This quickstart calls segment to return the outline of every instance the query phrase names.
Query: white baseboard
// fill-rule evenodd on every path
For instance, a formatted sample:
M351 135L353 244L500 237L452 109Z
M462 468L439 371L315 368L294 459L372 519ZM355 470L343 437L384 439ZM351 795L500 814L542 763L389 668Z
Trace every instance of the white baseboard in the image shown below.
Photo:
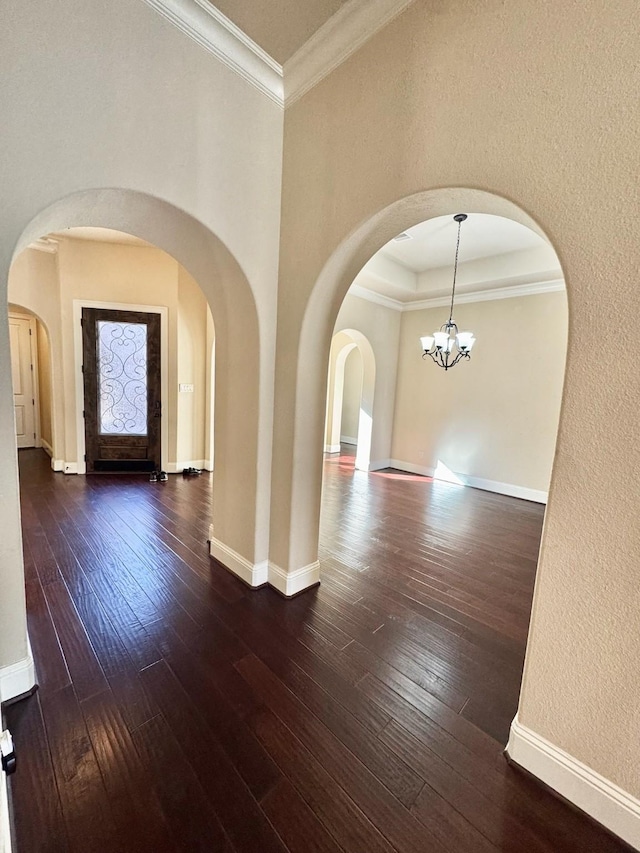
M325 453L338 453L340 450L340 444L336 444L334 445L325 445L324 450Z
M51 444L43 438L40 439L41 443L40 445L45 451L49 456L51 458L53 458L53 450Z
M244 557L226 545L210 535L210 555L216 559L248 585L252 587L262 586L268 582L268 560L253 564Z
M12 849L8 799L7 780L6 773L0 769L0 853L11 853ZM0 722L0 729L2 727Z
M6 702L24 694L32 690L35 684L35 668L29 640L27 639L27 656L23 659L13 664L0 668L0 703Z
M54 472L63 472L67 474L78 474L78 467L77 463L68 463L61 459L55 459L45 446L45 450L51 457L51 467Z
M391 460L387 459L380 460L369 462L369 471L377 471L391 466Z
M319 562L316 561L308 565L288 573L274 563L269 561L268 574L268 581L270 585L287 597L290 597L318 584L320 579L319 574Z
M345 436L341 435L340 438L341 443L352 445L357 445L358 442L357 437L349 436Z
M521 724L516 716L511 726L510 735L506 751L512 761L532 774L598 822L632 846L635 850L640 850L640 801L569 754Z
M454 479L448 480L448 478L438 476L436 469L428 466L422 466L396 459L390 459L389 466L401 470L451 482L509 496L544 504L547 504L548 492L517 485L452 472Z
M179 462L170 462L166 463L166 472L175 474L177 473L181 474L185 468L196 468L202 470L206 470L210 471L214 469L211 460L201 460L190 460Z

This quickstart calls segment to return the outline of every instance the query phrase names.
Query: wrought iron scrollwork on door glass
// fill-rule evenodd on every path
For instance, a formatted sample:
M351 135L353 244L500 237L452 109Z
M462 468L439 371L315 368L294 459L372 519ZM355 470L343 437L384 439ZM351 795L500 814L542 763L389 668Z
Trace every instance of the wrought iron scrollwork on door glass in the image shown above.
M143 324L105 321L97 321L97 348L99 408L99 426L101 434L147 435L147 325Z

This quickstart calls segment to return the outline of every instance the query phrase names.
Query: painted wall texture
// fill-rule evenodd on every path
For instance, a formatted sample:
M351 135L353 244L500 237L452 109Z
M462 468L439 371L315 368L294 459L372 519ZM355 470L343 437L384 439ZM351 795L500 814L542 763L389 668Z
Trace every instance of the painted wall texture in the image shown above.
M394 427L391 457L399 462L435 469L440 461L452 472L492 482L498 492L502 483L541 493L529 497L542 500L548 490L555 450L567 348L567 304L564 292L543 294L457 305L454 313L460 329L473 329L477 340L471 359L446 372L421 356L419 337L437 330L449 315L446 307L402 313L402 319Z
M333 327L345 293L363 264L395 234L431 216L473 211L509 216L545 234L557 251L566 280L569 304L568 358L557 448L544 534L520 709L521 722L631 793L640 796L637 661L640 657L638 558L640 554L637 477L640 466L639 384L634 342L639 311L638 162L637 94L639 87L637 7L632 0L575 3L418 0L285 112L271 102L139 2L87 0L35 5L6 0L0 47L0 115L9 117L0 140L0 276L6 283L13 253L44 233L79 224L127 230L169 252L197 280L214 312L216 343L214 537L228 560L255 566L274 563L288 576L316 565L327 369ZM27 647L5 300L0 318L0 442L7 461L0 501L0 667L26 658Z

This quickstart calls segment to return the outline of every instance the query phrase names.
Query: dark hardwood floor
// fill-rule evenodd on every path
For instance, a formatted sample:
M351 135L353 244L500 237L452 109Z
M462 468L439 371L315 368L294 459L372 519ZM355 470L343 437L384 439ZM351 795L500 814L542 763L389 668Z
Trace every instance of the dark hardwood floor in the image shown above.
M34 696L4 709L17 746L19 768L10 781L17 853L211 851L246 853L439 853L623 851L626 847L506 763L502 751L516 709L543 509L535 504L391 471L368 475L354 470L348 453L326 460L321 539L322 586L287 602L270 589L251 591L207 556L206 541L211 510L213 477L174 478L154 485L137 476L66 477L51 472L43 451L20 451L20 463L29 626L40 688Z

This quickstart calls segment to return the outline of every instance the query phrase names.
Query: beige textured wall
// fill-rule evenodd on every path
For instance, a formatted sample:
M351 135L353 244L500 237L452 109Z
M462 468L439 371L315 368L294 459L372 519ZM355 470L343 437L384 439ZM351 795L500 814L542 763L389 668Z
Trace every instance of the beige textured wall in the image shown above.
M65 397L63 389L62 333L57 254L27 249L17 256L10 269L8 287L9 301L33 313L46 327L52 357L50 379L51 395L53 404L50 408L52 422L51 427L52 436L50 441L54 459L64 460L65 408Z
M446 307L402 313L392 459L420 467L435 468L440 461L452 472L495 482L498 491L501 483L544 492L548 490L554 455L564 375L568 328L566 294L557 292L546 294L456 305L454 315L460 329L473 329L477 340L471 359L446 372L421 356L419 337L437 330L449 315Z
M207 457L205 445L207 391L207 316L209 309L203 293L195 281L183 268L179 267L178 274L177 378L178 387L182 383L194 385L194 392L177 392L177 452L176 461L183 464L196 463L199 468Z
M52 359L51 346L46 328L39 320L37 326L38 378L40 425L41 439L52 448L53 437L52 426L53 398L51 393L52 383Z
M357 347L347 355L344 367L344 381L341 426L341 440L346 437L357 440L363 377L362 357Z
M463 209L502 213L543 228L557 249L566 279L570 309L568 359L556 459L550 491L520 710L521 722L636 796L640 795L637 661L640 657L638 558L640 554L637 477L640 466L639 378L634 347L616 346L614 357L603 357L603 342L633 340L640 306L637 275L640 259L637 225L639 202L635 180L640 160L636 116L639 85L637 7L631 0L577 3L463 0L454 4L419 0L286 112L274 455L273 557L280 565L303 566L316 554L320 467L313 450L321 446L328 347L340 301L363 262L392 235L429 216ZM309 304L303 347L298 350L299 330ZM417 195L433 188L475 188Z

